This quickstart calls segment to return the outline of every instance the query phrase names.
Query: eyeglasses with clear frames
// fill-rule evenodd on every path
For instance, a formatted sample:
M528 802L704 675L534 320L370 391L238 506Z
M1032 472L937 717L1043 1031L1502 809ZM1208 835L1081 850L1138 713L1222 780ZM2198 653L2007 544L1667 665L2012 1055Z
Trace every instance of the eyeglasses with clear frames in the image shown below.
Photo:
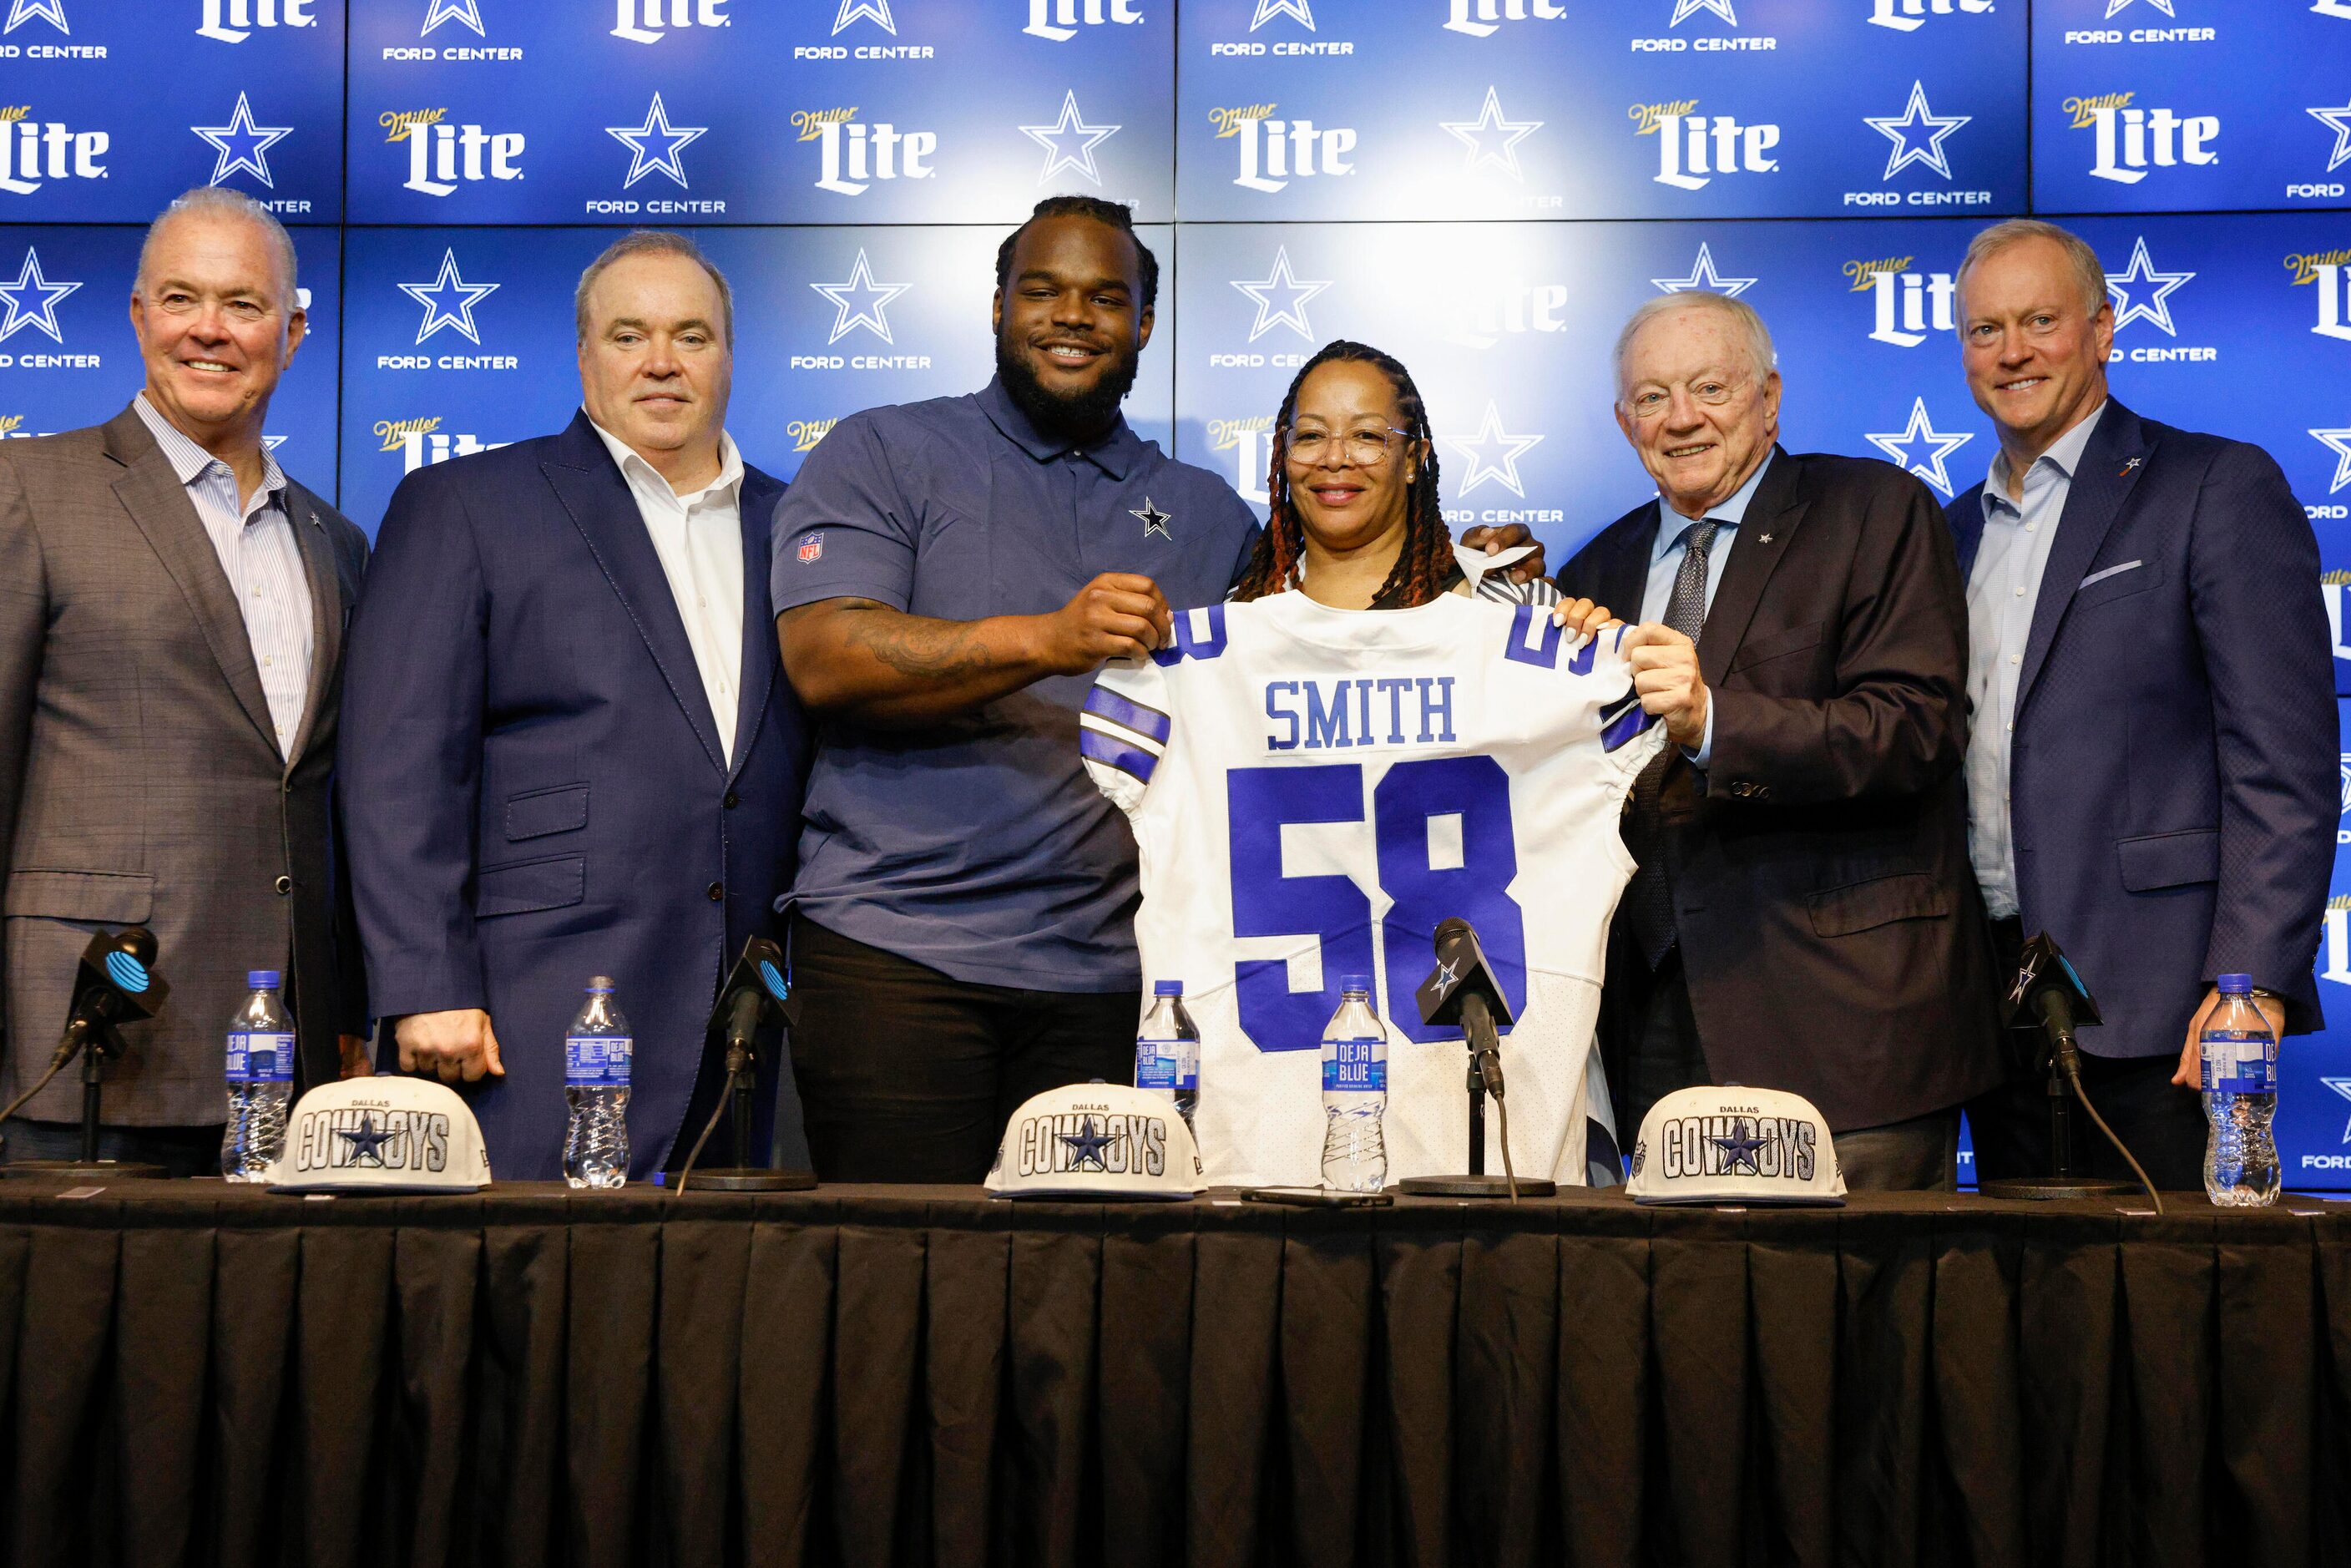
M1746 382L1718 377L1703 377L1686 385L1692 401L1708 407L1720 407L1733 400L1745 386ZM1651 417L1663 412L1669 404L1669 389L1652 384L1640 390L1630 398L1627 406L1635 418Z
M1385 462L1396 451L1398 443L1416 439L1411 433L1389 427L1381 432L1357 431L1338 438L1323 431L1284 431L1285 451L1290 460L1306 466L1321 465L1333 450L1340 451L1348 464L1360 467L1374 467Z

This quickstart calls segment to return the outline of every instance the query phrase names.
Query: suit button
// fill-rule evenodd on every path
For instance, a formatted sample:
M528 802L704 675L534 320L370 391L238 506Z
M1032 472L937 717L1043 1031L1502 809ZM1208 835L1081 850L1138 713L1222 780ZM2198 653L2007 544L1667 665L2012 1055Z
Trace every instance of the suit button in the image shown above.
M737 793L730 790L725 795L723 803L726 810L735 810L739 804L739 797Z
M713 902L722 902L725 895L724 884L719 882L713 882L707 887L707 896Z
M277 894L285 895L290 893L293 884L290 876L281 874L275 881L274 887Z

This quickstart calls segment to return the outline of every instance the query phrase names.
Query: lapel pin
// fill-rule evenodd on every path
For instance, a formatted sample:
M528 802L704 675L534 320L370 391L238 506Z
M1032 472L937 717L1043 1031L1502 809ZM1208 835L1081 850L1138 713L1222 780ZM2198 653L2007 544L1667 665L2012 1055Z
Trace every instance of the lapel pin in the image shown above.
M1760 535L1758 542L1767 545L1772 543L1774 537L1771 533L1766 532Z
M2126 477L2143 464L2144 458L2136 456L2126 460L2117 477Z

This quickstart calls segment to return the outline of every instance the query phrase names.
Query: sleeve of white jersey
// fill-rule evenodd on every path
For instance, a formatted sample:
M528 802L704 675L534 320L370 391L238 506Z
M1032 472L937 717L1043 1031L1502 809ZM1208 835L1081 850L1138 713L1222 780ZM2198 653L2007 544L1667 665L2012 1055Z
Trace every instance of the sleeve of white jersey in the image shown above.
M1174 722L1165 672L1151 658L1115 660L1104 665L1081 709L1079 745L1083 764L1099 789L1130 816L1139 810L1156 767L1171 740Z
M1571 661L1571 669L1582 666L1604 695L1599 715L1600 739L1604 756L1622 789L1628 790L1634 779L1666 744L1666 727L1641 706L1628 656L1622 645L1629 626L1618 625L1601 631Z

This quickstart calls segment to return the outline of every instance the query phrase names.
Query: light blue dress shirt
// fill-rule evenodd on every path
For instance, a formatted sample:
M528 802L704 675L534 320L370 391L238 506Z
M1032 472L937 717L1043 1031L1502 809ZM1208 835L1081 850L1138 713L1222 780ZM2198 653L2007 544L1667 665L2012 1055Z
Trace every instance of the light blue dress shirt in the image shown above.
M281 757L290 757L307 705L315 639L310 592L292 524L282 501L287 480L271 455L263 452L263 483L242 505L235 472L156 412L141 392L133 403L188 494L223 568L241 613Z
M1708 510L1705 519L1685 518L1659 496L1660 523L1653 548L1639 616L1641 622L1662 622L1670 603L1674 583L1685 556L1688 531L1700 520L1713 520L1719 528L1708 554L1704 602L1709 613L1735 533L1773 458L1768 452L1764 460L1732 496ZM1685 747L1685 753L1701 770L1710 764L1715 707L1710 698L1701 745L1693 752Z
M1997 920L2019 914L2010 801L2011 749L2021 667L2053 542L2081 456L2107 405L2102 403L2036 460L2024 476L2021 502L2009 500L2009 464L2004 453L1994 458L1982 495L1984 526L1967 588L1970 646L1968 689L1971 715L1965 769L1970 813L1970 854L1990 915Z

